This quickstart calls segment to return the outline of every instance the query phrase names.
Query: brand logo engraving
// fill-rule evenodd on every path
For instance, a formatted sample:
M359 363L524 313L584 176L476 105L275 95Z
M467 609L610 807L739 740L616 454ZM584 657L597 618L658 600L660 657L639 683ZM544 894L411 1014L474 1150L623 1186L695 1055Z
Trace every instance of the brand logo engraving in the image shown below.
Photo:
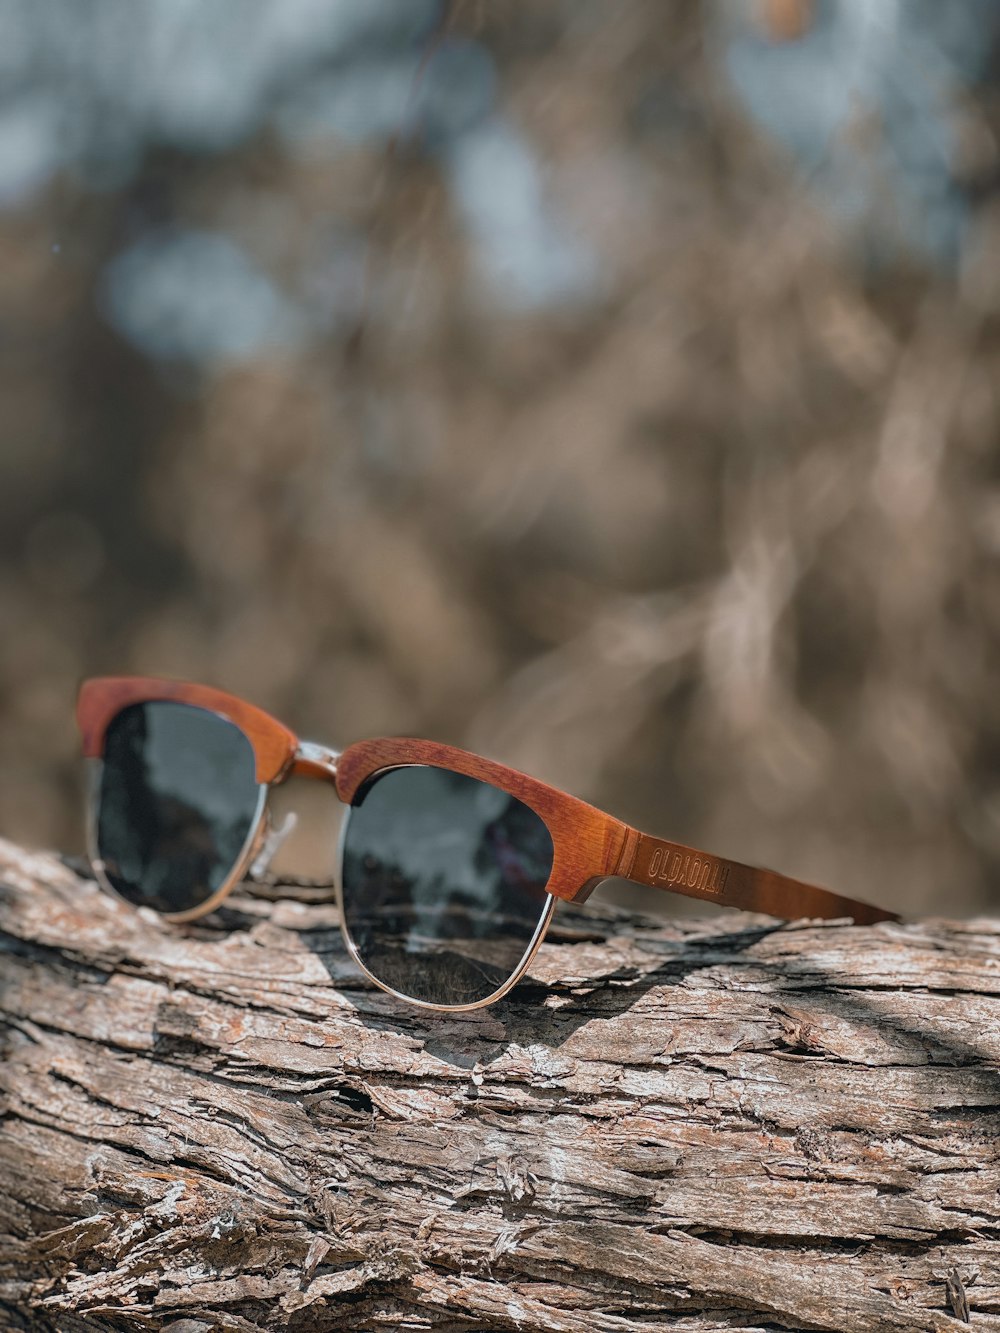
M682 853L657 847L653 852L649 865L648 875L650 879L662 884L683 885L708 894L718 894L722 892L729 877L729 867L714 859L695 853Z

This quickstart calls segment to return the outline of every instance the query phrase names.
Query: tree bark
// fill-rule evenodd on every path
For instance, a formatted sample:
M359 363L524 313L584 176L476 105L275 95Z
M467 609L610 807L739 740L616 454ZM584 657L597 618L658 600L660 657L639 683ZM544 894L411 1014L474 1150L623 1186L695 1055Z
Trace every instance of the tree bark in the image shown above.
M71 1330L544 1330L548 1333L650 1333L654 1330L900 1330L999 1329L1000 926L992 922L899 925L785 924L736 913L666 924L599 905L559 911L530 979L492 1009L450 1016L414 1012L364 984L344 953L330 903L242 893L206 922L174 927L115 902L54 858L0 843L0 1327Z

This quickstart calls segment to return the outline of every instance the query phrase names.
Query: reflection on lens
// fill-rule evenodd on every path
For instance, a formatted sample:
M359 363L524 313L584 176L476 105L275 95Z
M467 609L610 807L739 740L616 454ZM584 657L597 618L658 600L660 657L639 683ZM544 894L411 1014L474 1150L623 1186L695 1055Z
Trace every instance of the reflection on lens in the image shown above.
M239 860L256 821L262 790L255 777L255 758L251 742L238 727L211 712L182 703L159 701L128 706L115 716L106 733L99 797L97 852L111 886L133 903L169 913L186 911L206 901L223 884Z
M545 890L552 864L553 843L545 823L528 806L492 785L449 770L424 765L396 768L376 777L357 797L349 813L344 836L341 882L345 925L367 969L384 984L413 999L440 1005L469 1005L488 998L515 973L551 900Z

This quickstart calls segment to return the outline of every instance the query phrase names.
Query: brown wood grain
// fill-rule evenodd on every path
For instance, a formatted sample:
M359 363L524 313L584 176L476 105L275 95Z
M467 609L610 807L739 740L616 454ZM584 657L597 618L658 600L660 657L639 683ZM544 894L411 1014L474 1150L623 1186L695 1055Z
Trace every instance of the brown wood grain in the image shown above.
M80 688L77 704L77 721L81 734L84 757L98 757L102 754L105 732L112 718L122 709L133 703L161 700L185 703L206 709L226 718L242 729L253 745L256 761L256 778L261 783L273 782L283 775L291 764L298 741L292 731L260 708L224 691L196 683L141 677L104 677L86 680Z
M127 1330L486 1330L561 1333L806 1329L838 1331L1000 1329L1000 925L996 922L788 926L734 912L677 924L562 904L528 981L492 1009L444 1017L412 1011L365 985L344 954L332 905L236 895L212 918L181 928L130 910L49 857L0 843L0 1327L55 1332Z
M614 873L624 844L626 827L622 822L581 800L520 771L453 746L431 741L398 737L359 741L347 747L338 759L336 786L341 799L350 803L359 787L377 771L402 764L425 764L448 768L499 787L533 809L545 822L553 839L553 864L547 891L562 900L584 899L600 878Z
M770 870L718 857L691 847L629 830L627 844L616 873L635 882L726 906L766 913L787 919L817 917L825 919L851 918L858 924L873 924L879 921L900 919L897 914Z

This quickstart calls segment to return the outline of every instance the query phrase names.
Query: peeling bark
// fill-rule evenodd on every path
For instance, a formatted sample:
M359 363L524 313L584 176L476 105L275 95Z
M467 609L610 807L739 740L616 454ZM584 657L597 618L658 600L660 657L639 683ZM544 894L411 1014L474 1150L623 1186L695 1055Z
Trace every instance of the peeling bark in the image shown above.
M238 895L207 922L172 927L111 900L56 860L0 844L0 1327L40 1330L398 1330L544 1330L548 1333L643 1333L654 1330L897 1330L1000 1329L1000 1110L1000 926L992 922L886 925L790 924L735 913L665 924L599 906L560 911L528 981L491 1009L450 1017L413 1012L364 984L344 954L330 903Z

